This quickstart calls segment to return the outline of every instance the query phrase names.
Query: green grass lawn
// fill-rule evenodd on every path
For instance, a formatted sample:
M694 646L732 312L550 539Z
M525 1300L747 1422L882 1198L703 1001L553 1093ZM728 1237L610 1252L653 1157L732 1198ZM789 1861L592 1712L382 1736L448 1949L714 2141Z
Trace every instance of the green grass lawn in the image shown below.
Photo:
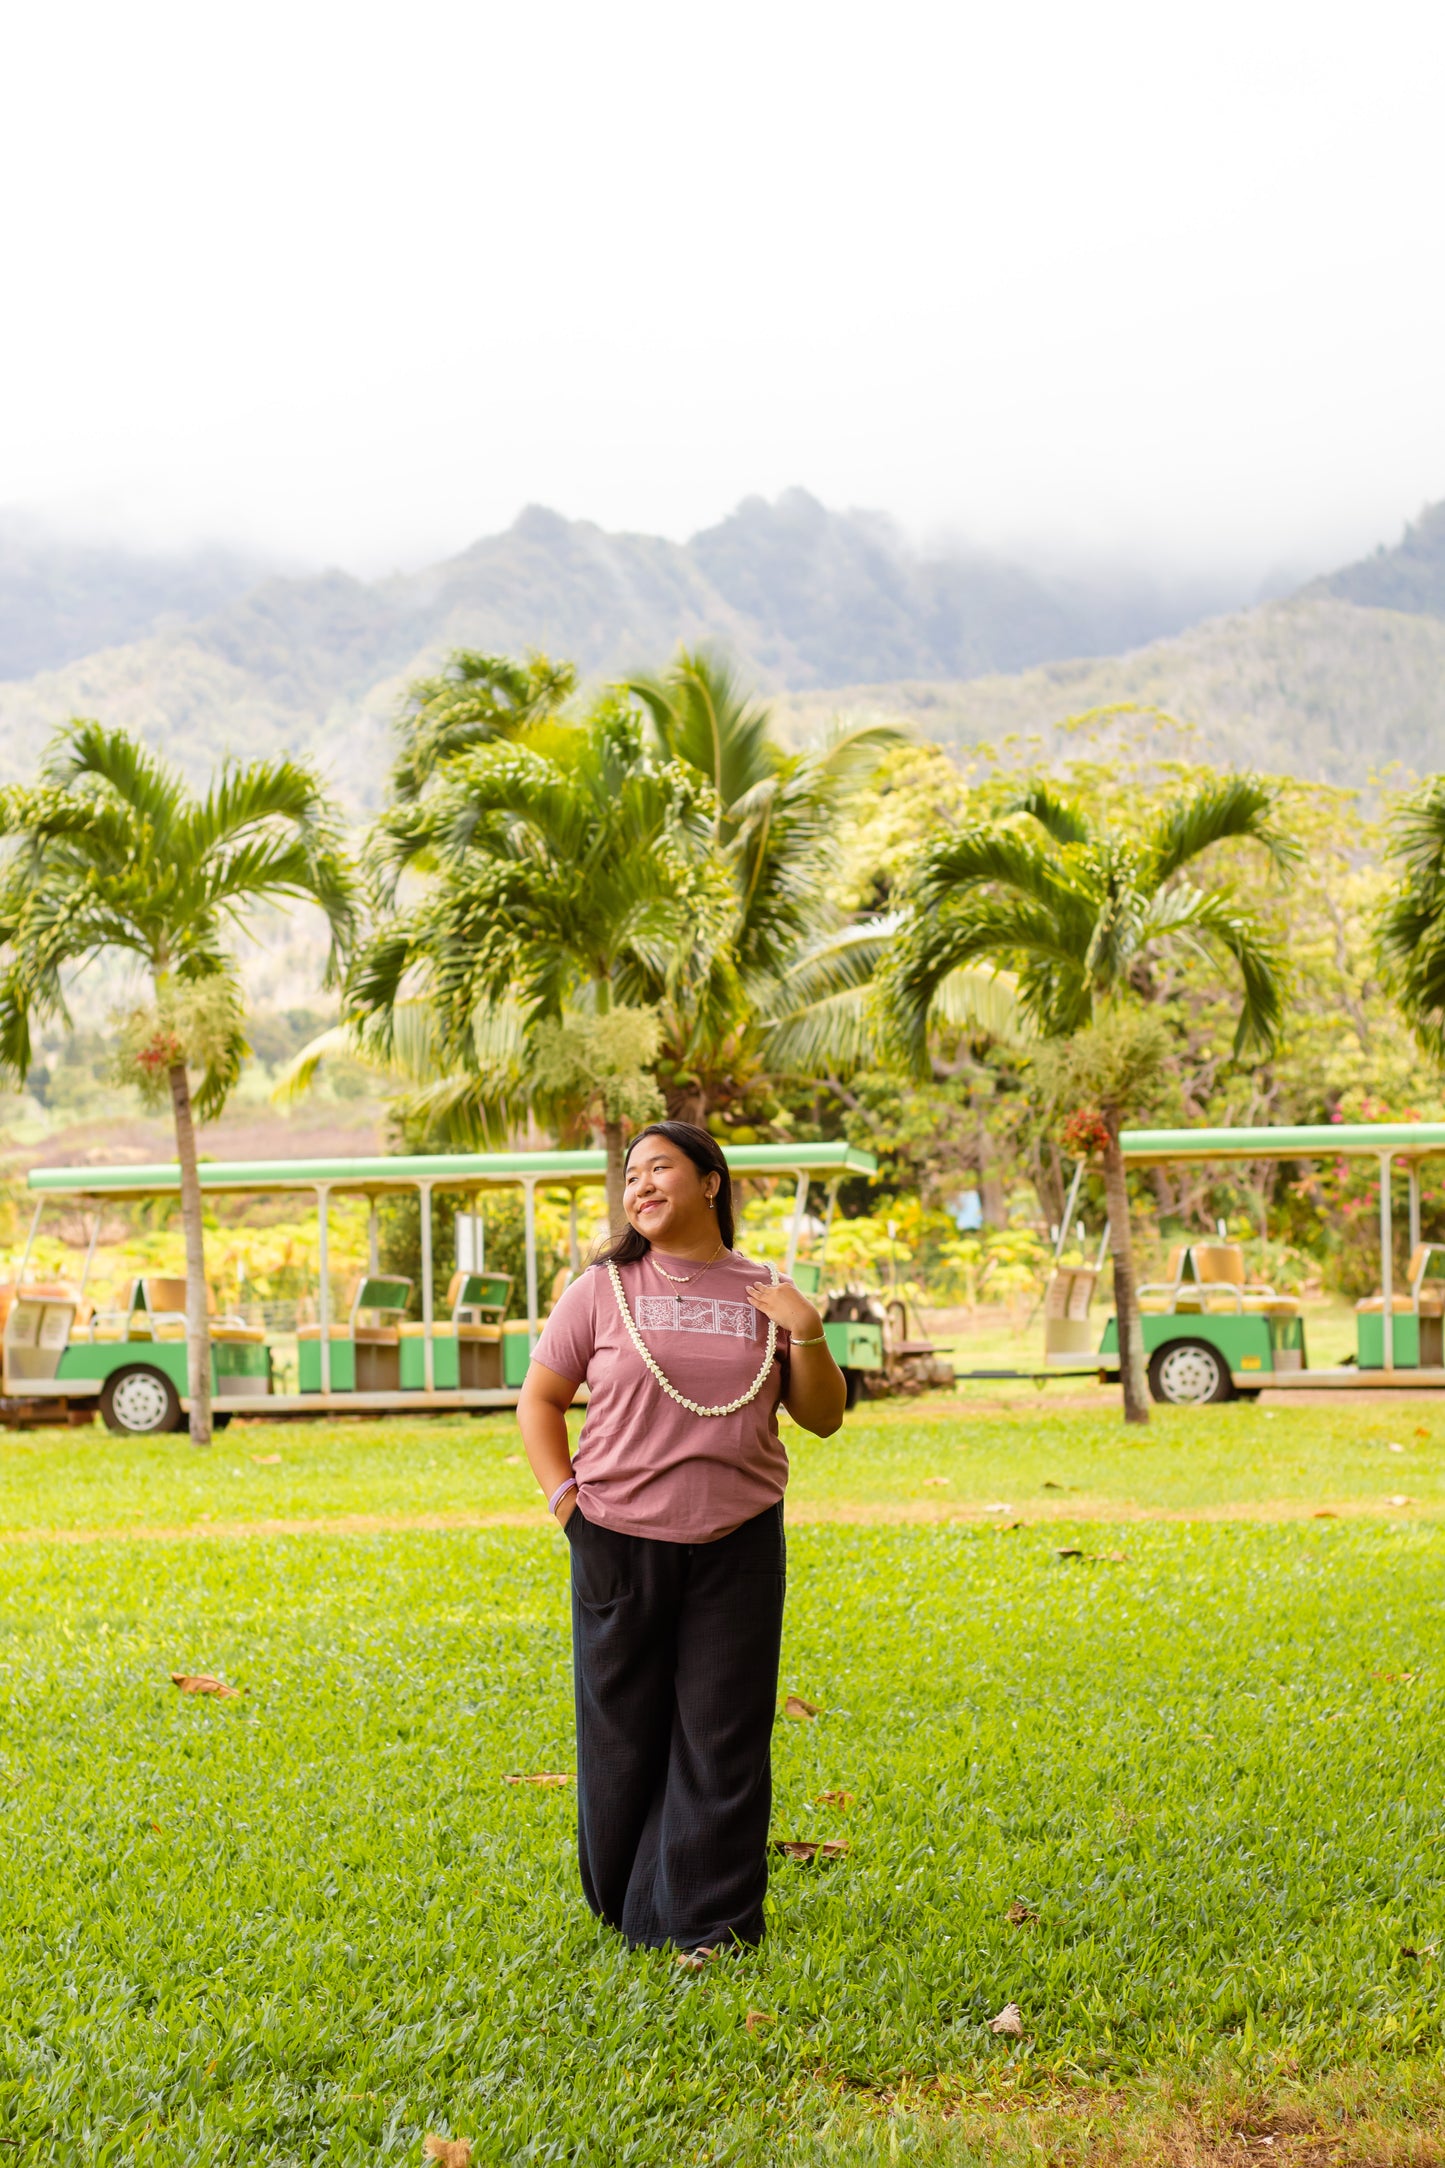
M1175 1411L1128 1435L1104 1394L1097 1411L1031 1399L1001 1413L942 1398L862 1410L833 1442L798 1440L784 1682L820 1707L816 1721L776 1727L777 1835L846 1838L848 1855L827 1868L777 1861L765 1949L688 1977L663 1952L629 1956L586 1912L575 1884L572 1789L508 1785L507 1774L572 1770L565 1543L539 1512L511 1422L233 1426L211 1451L49 1432L0 1440L0 2163L419 2163L426 2132L469 2136L475 2163L1182 2162L1445 2161L1445 1854L1441 1854L1444 1418L1415 1408ZM178 1695L169 1672L210 1670L246 1689L227 1702ZM1014 2001L1023 2037L993 2037L986 2021Z

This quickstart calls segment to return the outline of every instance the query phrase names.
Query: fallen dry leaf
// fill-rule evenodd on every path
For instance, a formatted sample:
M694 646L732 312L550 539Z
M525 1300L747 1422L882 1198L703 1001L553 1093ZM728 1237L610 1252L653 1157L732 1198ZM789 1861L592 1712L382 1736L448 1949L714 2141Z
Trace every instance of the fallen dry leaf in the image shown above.
M210 1675L170 1674L172 1683L183 1693L217 1696L223 1698L235 1697L244 1690L226 1683Z
M1039 1914L1021 1899L1014 1899L1006 1911L1005 1918L1009 1924L1017 1926L1038 1920Z
M1385 1671L1372 1671L1369 1676L1375 1680L1392 1683L1397 1682L1407 1683L1413 1681L1417 1674L1412 1671L1389 1672Z
M851 1850L848 1841L839 1839L822 1840L792 1840L774 1839L771 1846L774 1851L803 1863L811 1863L815 1860L833 1860L844 1856Z
M1393 1507L1404 1507L1414 1502L1409 1494L1395 1494L1387 1497L1386 1503Z
M1075 1558L1082 1559L1085 1555L1081 1547L1070 1546L1058 1548L1055 1555L1062 1559Z
M814 1720L818 1714L818 1707L794 1692L789 1692L785 1700L783 1713L786 1718L800 1722Z
M250 1454L250 1458L256 1465L265 1466L280 1465L282 1456L279 1452L265 1454Z
M1426 1960L1435 1955L1438 1949L1438 1944L1417 1947L1412 1945L1401 1945L1399 1955L1403 1958L1422 1960Z
M1317 1509L1311 1516L1320 1519L1336 1519L1339 1517L1337 1512L1332 1509Z
M745 2017L745 2025L748 2032L752 2033L758 2030L763 2026L774 2021L773 2014L758 2010L749 2010Z
M522 1456L518 1454L511 1454L504 1457L503 1465L512 1466L518 1466L522 1464Z
M427 2134L423 2140L423 2156L440 2164L440 2168L471 2168L472 2146L470 2139L448 2139L435 2134Z
M1417 1438L1428 1439L1430 1435L1428 1427L1422 1424L1418 1424L1415 1428L1414 1434Z
M1008 1514L1014 1510L1011 1505L1006 1502L995 1501L982 1506L981 1510L986 1513L995 1513Z
M1022 1520L1017 1519L1000 1523L996 1527L995 1532L1000 1533L1011 1532L1026 1525Z
M558 1786L568 1784L571 1780L570 1773L539 1772L535 1773L507 1773L503 1781L513 1785L526 1784L540 1786Z
M1020 2007L1014 2003L1008 2003L989 2023L989 2029L993 2034L1014 2037L1021 2037L1023 2032Z
M1061 1490L1065 1487L1062 1484L1051 1479L1044 1479L1041 1486L1043 1489Z
M164 1834L162 1826L157 1822L151 1819L150 1828L157 1834Z
M951 1480L945 1476L936 1476L923 1479L925 1487L939 1486L946 1486Z
M829 1790L815 1796L815 1803L841 1808L845 1808L855 1802L855 1795L845 1790Z

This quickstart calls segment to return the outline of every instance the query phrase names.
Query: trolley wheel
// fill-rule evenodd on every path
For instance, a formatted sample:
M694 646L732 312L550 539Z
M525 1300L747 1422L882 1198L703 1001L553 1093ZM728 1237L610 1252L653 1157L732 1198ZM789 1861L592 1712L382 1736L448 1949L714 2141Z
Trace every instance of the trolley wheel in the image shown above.
M161 1371L148 1365L130 1365L111 1374L100 1393L100 1410L108 1430L129 1435L143 1435L176 1431L184 1422L180 1398L170 1379Z
M862 1373L855 1368L843 1369L846 1391L845 1410L850 1411L856 1406L862 1392Z
M1154 1352L1147 1367L1151 1393L1156 1402L1177 1405L1206 1405L1229 1401L1235 1397L1235 1390L1228 1367L1218 1349L1205 1340L1183 1339L1167 1343Z

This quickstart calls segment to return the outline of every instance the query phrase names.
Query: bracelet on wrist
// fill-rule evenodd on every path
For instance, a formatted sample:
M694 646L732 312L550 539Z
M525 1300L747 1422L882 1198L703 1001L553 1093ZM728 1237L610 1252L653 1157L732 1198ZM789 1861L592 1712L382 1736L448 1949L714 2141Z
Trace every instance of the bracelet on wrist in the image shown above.
M826 1333L821 1333L813 1337L801 1339L793 1336L790 1344L792 1348L807 1347L826 1344Z
M569 1474L568 1478L561 1484L557 1488L548 1500L548 1512L554 1515L559 1504L568 1493L577 1489L577 1482L575 1475Z

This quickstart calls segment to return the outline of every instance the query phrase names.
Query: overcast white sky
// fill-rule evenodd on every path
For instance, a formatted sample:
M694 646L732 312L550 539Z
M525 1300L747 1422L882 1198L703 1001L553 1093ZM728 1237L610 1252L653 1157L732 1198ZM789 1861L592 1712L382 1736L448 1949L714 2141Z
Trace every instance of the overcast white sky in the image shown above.
M1367 548L1445 490L1445 171L1440 150L1445 8L1306 0L918 4L918 0L615 1L251 0L242 7L55 0L9 11L0 38L0 162L4 321L0 352L0 500L150 540L215 535L372 571L449 552L536 500L601 523L685 535L751 493L801 483L831 503L885 507L921 536L950 530L988 545L1107 552L1179 566L1317 567Z

